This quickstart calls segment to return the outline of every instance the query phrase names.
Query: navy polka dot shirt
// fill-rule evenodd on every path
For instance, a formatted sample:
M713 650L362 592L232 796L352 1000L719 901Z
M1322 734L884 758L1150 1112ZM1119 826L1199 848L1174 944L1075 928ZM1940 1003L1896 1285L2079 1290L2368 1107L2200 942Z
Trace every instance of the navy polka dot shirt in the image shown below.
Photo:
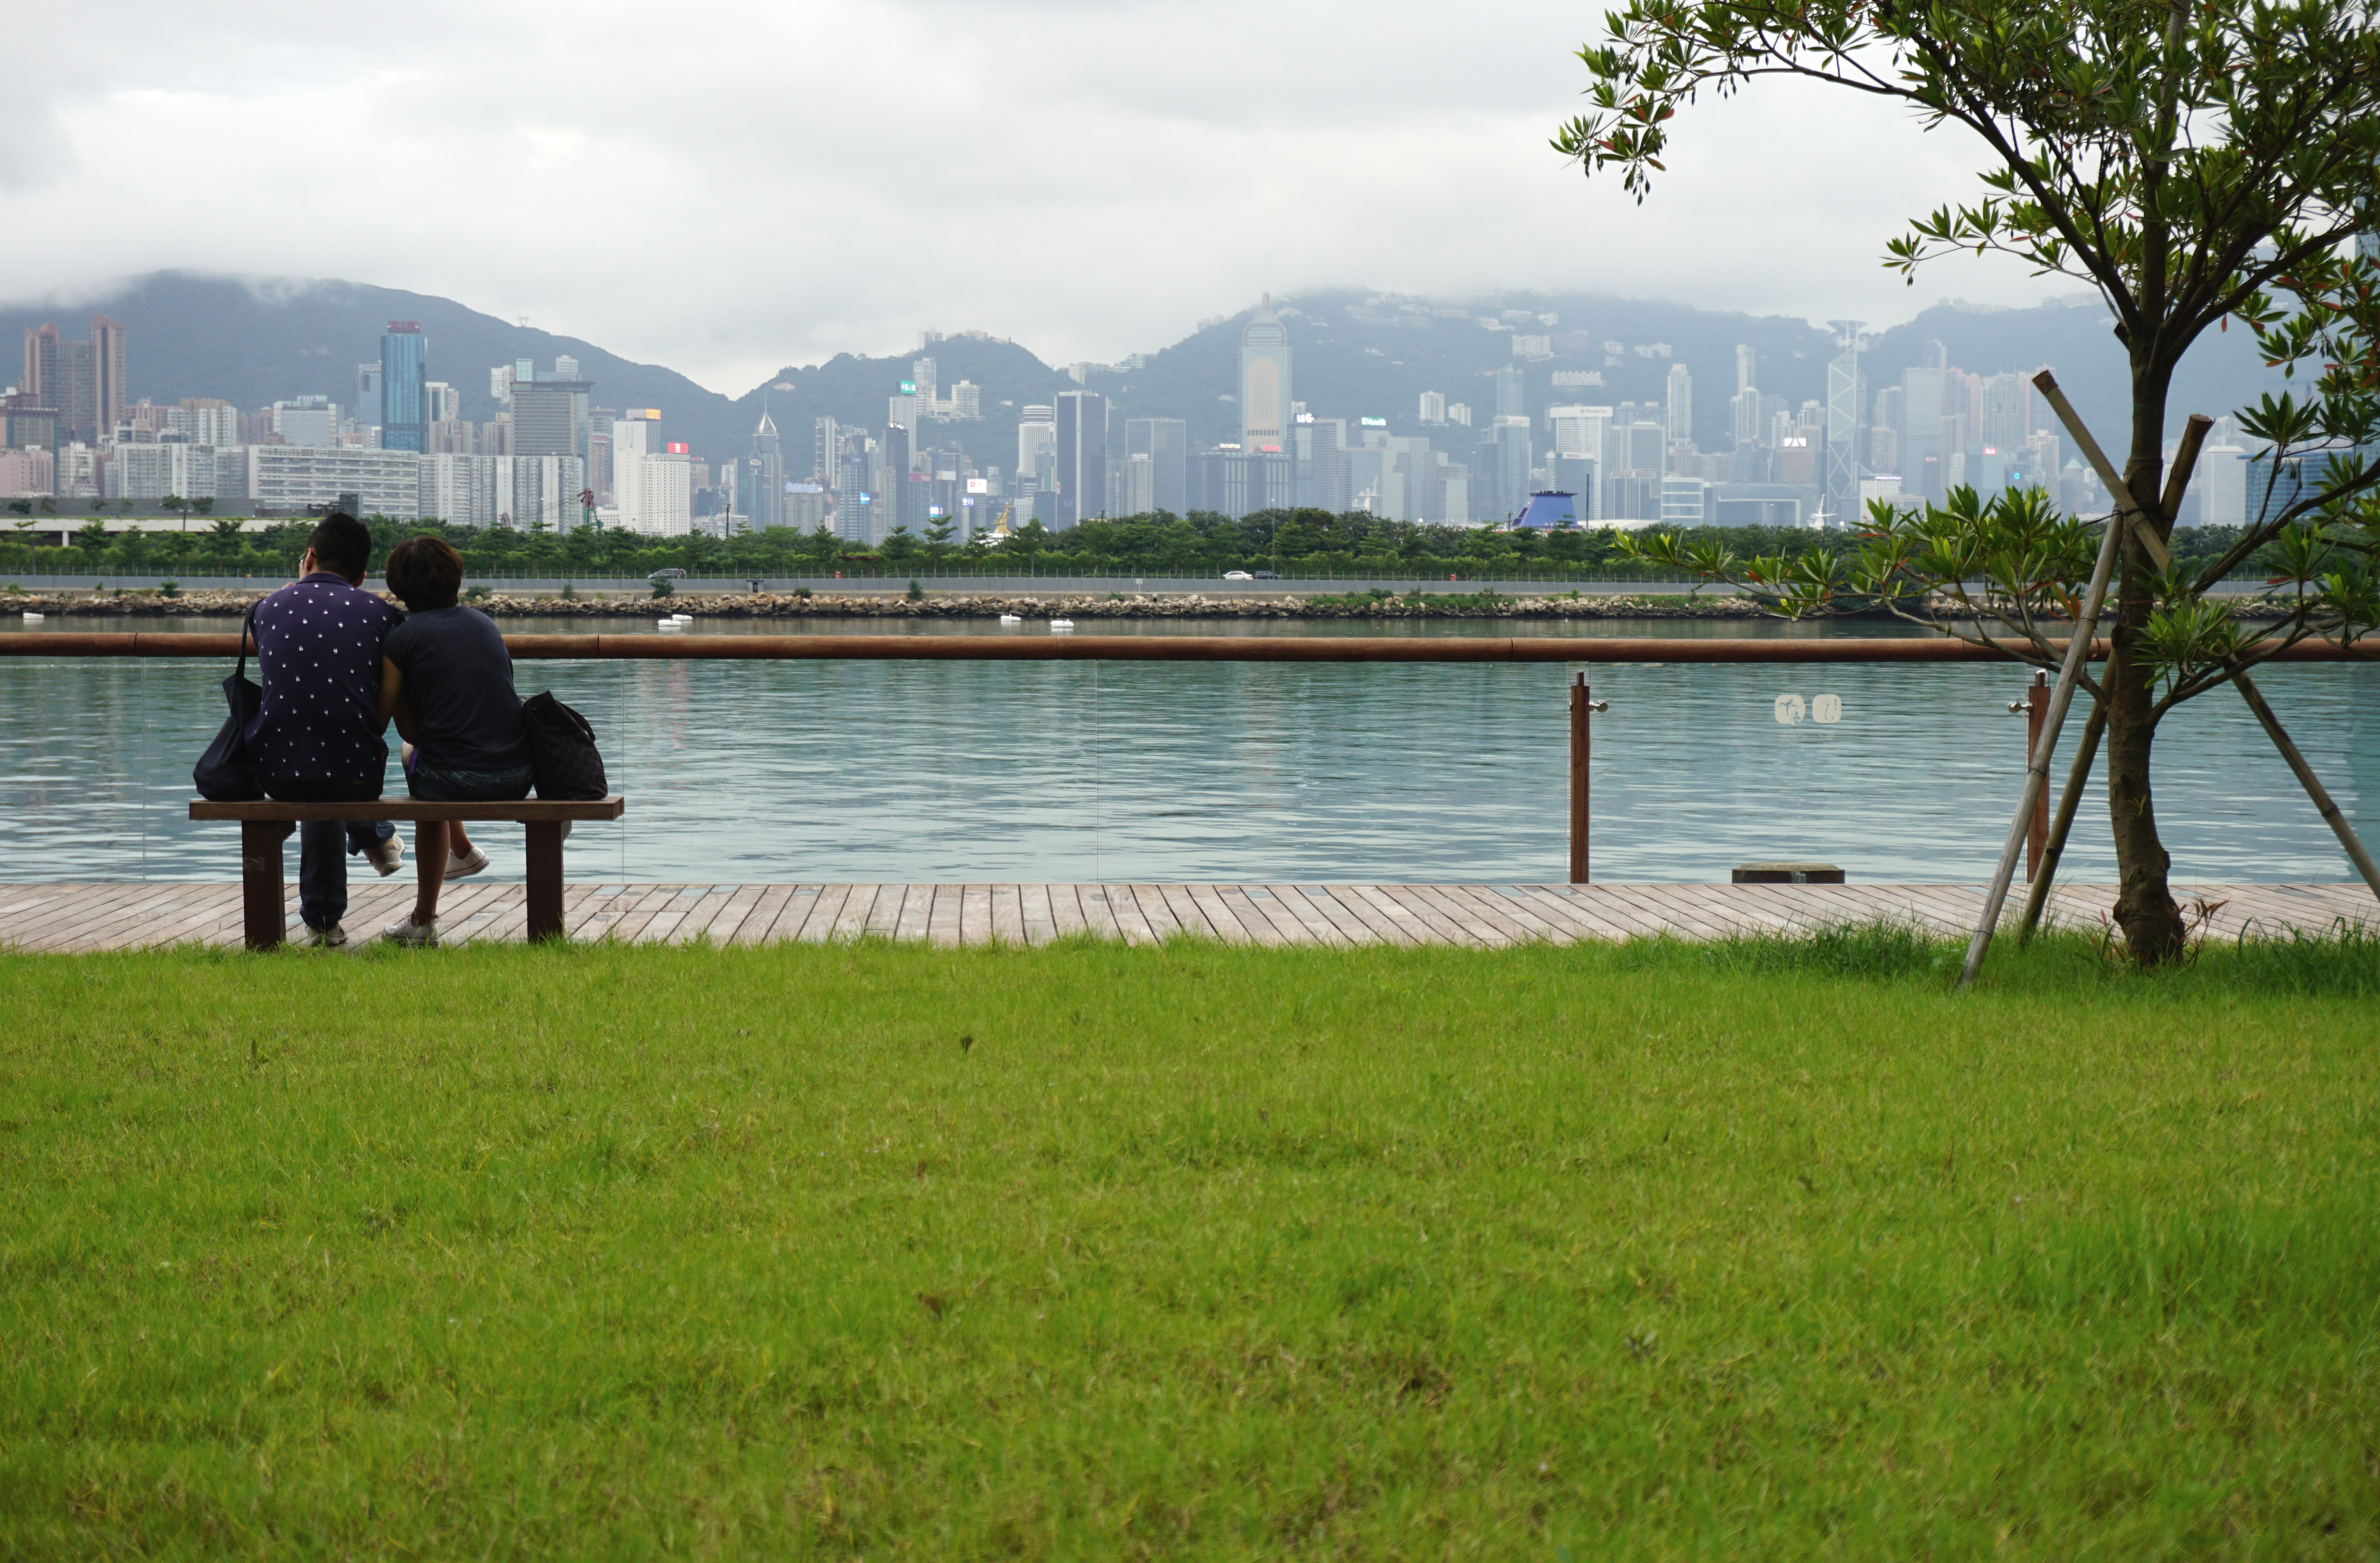
M377 780L384 774L387 750L376 712L382 642L402 617L389 603L330 573L319 571L261 600L254 617L262 701L247 736L258 770L270 781L292 782Z

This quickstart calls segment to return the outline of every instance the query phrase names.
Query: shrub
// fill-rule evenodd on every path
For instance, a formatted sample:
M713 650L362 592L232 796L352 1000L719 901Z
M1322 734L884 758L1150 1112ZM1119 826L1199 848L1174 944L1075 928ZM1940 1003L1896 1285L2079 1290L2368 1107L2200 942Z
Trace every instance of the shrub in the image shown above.
M917 578L912 577L908 582L905 594L906 599L911 601L924 600L926 594Z
M491 594L491 588L483 585L468 588L463 594L464 600L476 602L486 600Z
M169 578L163 581L158 588L161 595L168 599L179 597L178 584L176 580Z
M575 600L577 595L573 583L565 582L559 594L560 598L565 600Z
M651 582L651 597L655 599L662 599L673 595L674 584L670 579L662 578Z
M797 587L793 594L798 599L807 600L813 596L812 588L806 587Z

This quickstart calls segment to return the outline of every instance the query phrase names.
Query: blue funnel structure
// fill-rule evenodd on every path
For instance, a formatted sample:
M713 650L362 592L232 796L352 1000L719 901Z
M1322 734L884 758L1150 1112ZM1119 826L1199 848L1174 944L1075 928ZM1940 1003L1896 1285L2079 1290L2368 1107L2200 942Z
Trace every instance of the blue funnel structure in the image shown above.
M1556 491L1533 492L1524 509L1511 523L1512 529L1553 529L1578 526L1574 493Z

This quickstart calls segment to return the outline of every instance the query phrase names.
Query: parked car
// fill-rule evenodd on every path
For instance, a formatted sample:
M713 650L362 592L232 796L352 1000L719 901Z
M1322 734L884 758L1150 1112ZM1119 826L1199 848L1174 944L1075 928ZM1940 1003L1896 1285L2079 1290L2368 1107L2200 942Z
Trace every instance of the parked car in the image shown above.
M1269 570L1257 570L1253 574L1255 579L1278 579L1281 578L1278 572Z
M653 572L649 576L649 580L654 581L670 580L674 581L686 578L687 573L684 568L666 567Z
M1254 578L1249 572L1239 570L1232 570L1224 573L1222 578L1227 581L1248 581Z

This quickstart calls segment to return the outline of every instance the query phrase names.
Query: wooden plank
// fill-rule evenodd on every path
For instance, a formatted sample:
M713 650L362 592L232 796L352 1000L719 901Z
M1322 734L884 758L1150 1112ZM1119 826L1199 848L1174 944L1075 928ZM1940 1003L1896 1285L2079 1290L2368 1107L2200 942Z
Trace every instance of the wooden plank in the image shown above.
M1048 942L1057 936L1057 928L1050 887L1046 884L1027 884L1018 887L1020 910L1026 942L1037 945Z
M1157 887L1183 934L1201 939L1217 939L1220 937L1205 909L1192 893L1190 886L1176 883Z
M1302 942L1302 930L1261 887L1234 885L1219 887L1223 900L1260 945L1276 946Z
M855 932L857 937L890 939L897 937L905 886L878 883L865 888L868 893L862 904L858 896L847 903L837 927L851 920L856 905L859 921Z
M615 924L615 936L624 940L637 940L644 939L657 917L674 916L671 907L681 887L671 885L634 886L637 893L633 902Z
M87 950L136 950L148 944L170 944L172 932L223 893L219 885L175 885L152 880L130 897L118 897L83 927L79 943ZM60 947L54 939L45 939L45 947ZM26 947L42 947L26 941Z
M1075 887L1086 930L1095 937L1109 939L1122 939L1123 935L1104 885L1079 885Z
M800 887L785 883L771 883L760 888L744 918L728 937L729 942L741 946L754 946L767 942L776 920Z
M708 922L703 931L713 943L722 945L734 944L738 930L753 915L762 897L771 887L759 883L734 885L724 905Z
M1220 894L1218 887L1208 884L1195 884L1183 887L1186 894L1198 908L1214 936L1227 943L1255 943L1255 938Z
M937 946L953 947L963 942L967 886L945 884L933 887L928 919L928 939Z
M91 948L94 937L101 937L125 915L139 915L133 909L152 898L145 884L132 881L80 887L78 893L59 897L40 928L40 948L60 951Z
M828 936L839 941L854 940L869 935L877 915L877 903L882 899L885 887L868 884L850 886L848 895L835 915ZM806 940L816 936L814 920L804 930Z
M907 941L922 940L927 937L930 925L934 886L909 885L901 887L899 910L896 915L893 937Z
M1317 909L1296 887L1287 884L1269 884L1264 887L1273 895L1277 903L1295 920L1308 940L1328 945L1345 946L1351 941L1332 922Z
M1135 884L1128 887L1137 911L1159 942L1183 933L1184 928L1160 887L1149 884Z
M1367 924L1337 900L1328 885L1300 885L1293 887L1314 911L1327 921L1338 934L1342 941L1350 946L1366 945L1379 941Z
M1421 885L1397 885L1385 888L1401 902L1434 915L1441 926L1454 929L1474 942L1497 948L1517 941L1512 934L1439 895L1435 887Z
M1023 917L1021 887L1013 883L989 886L990 941L1010 947L1021 947L1026 942Z
M1401 927L1408 929L1415 942L1422 944L1449 943L1468 946L1479 943L1459 928L1446 924L1431 910L1412 906L1378 885L1351 885L1346 890L1361 897L1381 915Z
M1078 886L1069 884L1062 885L1053 884L1041 887L1049 898L1055 937L1063 937L1093 931L1082 907Z
M835 938L835 921L844 908L848 895L856 887L842 885L802 885L787 886L789 893L780 904L770 925L759 934L759 942L776 943L791 941L820 942Z
M1394 918L1358 892L1358 886L1342 885L1318 887L1319 891L1329 897L1342 917L1360 925L1366 931L1366 941L1410 946L1420 942L1420 936L1413 928Z
M1529 938L1538 942L1569 943L1578 939L1577 931L1568 920L1551 915L1513 887L1484 886L1441 887L1458 889L1494 915L1510 919L1526 930Z
M627 899L625 888L607 891L597 887L589 891L584 899L568 906L565 915L565 926L573 940L601 939L612 934L625 908Z
M1548 884L1514 887L1547 921L1568 927L1570 939L1611 942L1622 941L1633 935L1628 927L1600 913L1597 901L1576 892L1588 887L1555 886Z

